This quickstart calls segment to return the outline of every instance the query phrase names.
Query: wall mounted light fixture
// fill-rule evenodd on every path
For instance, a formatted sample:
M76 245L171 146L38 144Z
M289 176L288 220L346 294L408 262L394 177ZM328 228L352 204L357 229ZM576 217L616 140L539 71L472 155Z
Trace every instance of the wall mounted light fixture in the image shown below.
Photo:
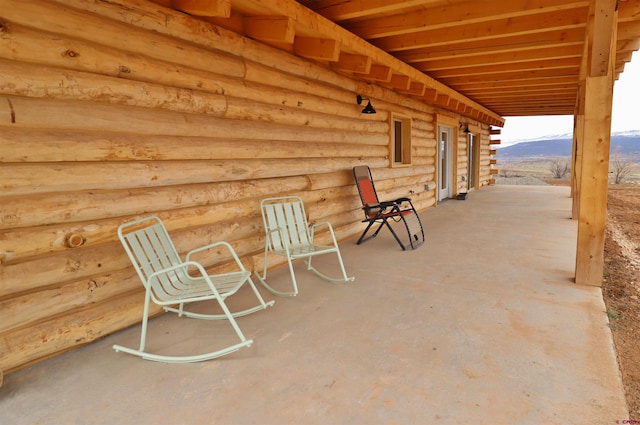
M472 132L469 129L468 125L464 124L460 124L459 129L459 130L463 130L463 133L468 134Z
M362 97L361 95L357 95L356 101L357 100L357 105L361 105L363 100L367 100L368 102L366 106L362 109L361 113L366 114L375 114L376 112L371 103L370 99Z

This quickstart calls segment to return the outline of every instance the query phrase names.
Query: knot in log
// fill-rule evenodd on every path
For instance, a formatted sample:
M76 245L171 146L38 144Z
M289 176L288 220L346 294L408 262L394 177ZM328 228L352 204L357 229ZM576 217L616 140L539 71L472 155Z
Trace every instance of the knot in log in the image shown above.
M76 248L81 246L85 243L85 239L82 235L73 233L66 235L65 241L65 245L69 248Z
M73 58L78 57L80 54L77 52L71 49L67 49L63 54L63 56L67 56Z

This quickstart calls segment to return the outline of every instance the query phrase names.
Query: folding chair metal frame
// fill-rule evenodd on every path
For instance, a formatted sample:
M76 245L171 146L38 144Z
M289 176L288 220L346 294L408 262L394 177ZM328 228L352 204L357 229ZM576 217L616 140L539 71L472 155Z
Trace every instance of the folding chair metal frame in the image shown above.
M264 267L262 275L256 273L258 280L272 293L279 296L294 296L298 294L298 287L293 265L293 261L300 258L305 258L308 270L325 280L333 282L341 282L354 281L353 277L347 276L342 258L332 226L329 222L319 222L310 227L307 222L307 218L302 199L297 196L265 198L260 202L266 238L265 244ZM277 255L286 256L292 281L293 290L288 292L276 290L266 282L268 263L268 257L270 252ZM312 266L312 257L319 255L333 253L337 255L341 271L342 277L334 278L322 273ZM331 244L318 244L313 241L317 228L326 227L330 234Z
M188 253L185 261L182 261L161 220L156 216L150 216L122 224L118 229L118 236L137 273L145 288L145 295L140 342L138 350L114 344L113 349L142 357L144 359L170 363L196 362L211 359L225 355L251 345L253 341L245 337L234 318L253 313L273 305L274 301L265 302L251 279L251 272L246 270L230 244L223 241L210 244L193 250ZM166 312L173 312L185 317L208 320L228 320L239 339L238 343L207 353L188 356L177 356L156 354L145 351L149 311L151 302L163 307ZM213 248L228 252L237 267L237 271L219 274L208 274L202 264L191 259L194 254L208 250ZM247 282L260 303L255 306L232 314L225 302L226 298L236 293ZM204 314L187 311L184 306L189 303L208 300L216 300L222 310L222 314Z
M374 185L371 170L367 165L353 167L354 177L363 206L365 218L362 222L368 224L357 242L358 245L376 237L383 227L387 227L391 232L397 242L404 251L408 248L415 249L422 245L425 240L424 230L420 219L410 198L404 197L389 201L380 202ZM404 243L388 221L401 222L408 235L408 244ZM366 235L377 224L379 225L372 234Z

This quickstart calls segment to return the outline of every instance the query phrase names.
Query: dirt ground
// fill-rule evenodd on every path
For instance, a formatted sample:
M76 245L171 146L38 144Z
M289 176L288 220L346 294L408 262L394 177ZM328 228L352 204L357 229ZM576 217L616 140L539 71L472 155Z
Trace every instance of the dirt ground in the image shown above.
M631 420L640 420L640 252L640 185L636 184L609 185L607 227L605 241L605 263L603 293L626 393L627 401Z

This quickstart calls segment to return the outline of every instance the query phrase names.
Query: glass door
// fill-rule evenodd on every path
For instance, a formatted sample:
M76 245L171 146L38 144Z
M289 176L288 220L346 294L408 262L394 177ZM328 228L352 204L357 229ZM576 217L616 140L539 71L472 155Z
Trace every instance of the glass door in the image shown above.
M438 155L439 156L438 161L439 168L438 177L438 201L452 197L451 196L452 170L452 163L453 127L438 126L438 142L439 146Z
M477 188L477 183L479 176L479 149L478 138L476 134L470 133L468 135L468 176L467 174L468 183L467 188L468 190Z

